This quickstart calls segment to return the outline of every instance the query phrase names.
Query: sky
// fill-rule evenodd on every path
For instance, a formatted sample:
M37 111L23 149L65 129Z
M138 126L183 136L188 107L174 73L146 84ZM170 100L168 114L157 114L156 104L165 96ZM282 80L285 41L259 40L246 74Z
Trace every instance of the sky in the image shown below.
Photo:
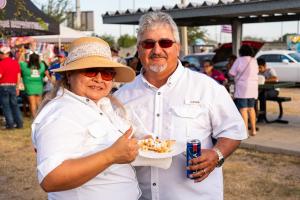
M80 3L81 11L94 11L94 24L95 30L94 32L100 35L104 34L108 34L112 35L116 38L123 34L127 33L131 35L136 35L136 31L137 26L127 25L113 25L103 24L101 15L109 11L132 9L155 7L161 7L162 5L166 5L173 6L178 3L181 3L182 0L81 0ZM265 39L267 41L271 41L278 38L282 35L286 33L298 33L298 21L293 21L289 22L264 23L248 24L243 24L243 36L249 36L261 38ZM224 33L220 34L220 26L205 26L201 27L207 31L208 37L219 42L229 42L231 39L231 34ZM47 0L31 0L39 7L43 4L47 4ZM186 0L186 2L191 2L202 3L204 0L191 0L193 1ZM73 3L71 7L75 10L75 0L69 0ZM217 2L219 0L209 0L213 2Z

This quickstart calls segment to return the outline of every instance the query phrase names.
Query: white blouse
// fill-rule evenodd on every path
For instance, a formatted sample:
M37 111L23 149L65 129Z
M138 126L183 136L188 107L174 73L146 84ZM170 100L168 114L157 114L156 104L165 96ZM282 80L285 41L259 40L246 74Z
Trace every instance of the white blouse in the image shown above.
M121 135L119 128L112 124L110 120L105 113L100 109L101 105L101 99L98 103L98 105L91 100L77 95L65 89L64 91L60 90L56 98L48 103L38 115L32 125L32 138L33 144L37 152L37 167L38 179L40 184L45 177L65 160L84 157L103 150L112 145ZM111 166L83 185L74 189L58 192L48 193L48 199L51 200L57 199L62 200L89 200L108 199L112 200L127 199L138 199L141 194L137 181L134 169L130 164L116 164Z

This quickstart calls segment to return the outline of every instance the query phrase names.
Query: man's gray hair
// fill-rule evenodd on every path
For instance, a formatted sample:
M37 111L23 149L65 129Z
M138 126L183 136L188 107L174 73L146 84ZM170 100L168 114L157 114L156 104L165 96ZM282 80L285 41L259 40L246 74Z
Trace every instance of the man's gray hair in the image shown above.
M141 37L145 30L150 29L158 25L164 24L165 25L169 25L173 33L174 38L177 43L180 43L178 28L176 24L170 15L166 13L162 12L150 12L145 14L140 18L139 23L139 28L137 34L137 42L139 43L141 39Z

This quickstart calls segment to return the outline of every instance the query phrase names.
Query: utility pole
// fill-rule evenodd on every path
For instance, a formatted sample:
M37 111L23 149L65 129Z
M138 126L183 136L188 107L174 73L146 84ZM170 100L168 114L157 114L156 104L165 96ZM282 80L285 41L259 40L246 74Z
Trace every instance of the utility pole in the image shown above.
M75 28L78 30L82 29L81 28L81 17L80 4L80 0L76 0L76 15Z
M183 55L181 56L184 56L188 54L188 42L187 31L187 27L185 26L181 26L183 27L180 27L181 36L182 52ZM186 5L187 5L187 1L185 0L181 0L181 4Z

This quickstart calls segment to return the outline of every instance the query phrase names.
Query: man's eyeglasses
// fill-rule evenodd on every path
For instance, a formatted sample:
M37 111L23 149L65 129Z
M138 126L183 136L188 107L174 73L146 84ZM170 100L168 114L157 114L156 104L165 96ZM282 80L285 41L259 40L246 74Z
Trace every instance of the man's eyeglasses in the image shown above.
M162 48L169 48L174 44L172 43L176 43L175 41L168 39L161 39L158 41L153 40L151 39L147 39L145 40L140 42L140 43L142 47L142 48L146 49L150 49L154 48L154 47L156 43L157 41L159 45Z
M111 81L115 77L116 73L113 69L109 69L93 68L90 68L80 71L81 74L87 77L92 78L97 76L99 72L101 74L101 78L106 81Z

